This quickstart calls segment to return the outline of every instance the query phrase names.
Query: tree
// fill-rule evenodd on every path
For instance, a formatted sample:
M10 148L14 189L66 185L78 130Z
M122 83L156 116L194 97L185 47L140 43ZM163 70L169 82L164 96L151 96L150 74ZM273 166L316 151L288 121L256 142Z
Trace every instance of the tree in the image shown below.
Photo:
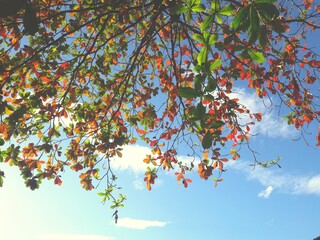
M110 160L116 156L121 157L122 146L144 140L153 150L143 161L148 165L144 179L149 190L154 183L159 169L179 169L175 174L186 188L191 181L186 175L186 171L191 171L196 163L199 176L206 180L216 172L216 183L222 181L221 175L224 170L224 162L239 158L241 144L250 145L250 126L263 117L261 113L253 113L232 96L236 85L243 82L261 98L278 97L286 111L286 120L303 133L302 128L319 119L317 90L313 86L318 83L320 62L318 53L307 45L308 36L319 29L320 7L308 0L206 0L145 0L125 1L93 0L45 1L29 0L13 9L9 0L1 0L2 9L10 7L10 12L0 15L0 82L1 86L0 99L0 142L2 146L0 161L19 168L27 186L34 191L44 179L53 180L56 185L62 185L60 173L69 168L79 173L82 186L88 191L101 180L107 181L107 188L100 194L104 201L111 198L114 208L121 206L125 196L115 197L116 179ZM189 146L189 155L195 159L189 163L180 162L177 158L181 144ZM278 161L263 163L259 162L252 151L255 162L265 166ZM249 116L252 121L246 122L241 121L242 116ZM219 148L222 146L229 147L228 155ZM0 170L0 186L3 182L4 172ZM316 145L320 146L320 135L316 134Z

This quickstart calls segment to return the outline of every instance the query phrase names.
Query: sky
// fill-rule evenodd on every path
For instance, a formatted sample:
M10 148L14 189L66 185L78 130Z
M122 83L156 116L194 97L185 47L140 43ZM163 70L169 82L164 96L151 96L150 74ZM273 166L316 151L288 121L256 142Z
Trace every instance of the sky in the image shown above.
M281 168L275 167L269 168L251 167L253 162L251 152L243 148L240 159L228 162L227 169L223 176L224 180L216 188L211 178L207 181L199 179L195 170L187 175L194 181L186 188L178 184L173 172L160 172L152 191L146 190L143 180L146 165L141 161L149 151L148 147L139 145L125 147L122 159L115 159L113 165L119 178L119 185L123 186L122 192L128 196L124 209L120 209L118 224L114 223L112 216L114 210L100 203L100 198L96 195L101 189L87 192L80 187L77 174L67 171L62 175L63 185L59 187L50 182L44 182L39 190L33 191L26 188L17 170L1 163L0 168L6 172L4 187L0 189L0 240L147 240L206 239L227 240L240 239L255 240L312 239L320 235L320 172L319 149L313 148L314 136L307 136L310 146L303 140L293 141L298 136L295 130L287 125L274 111L266 111L264 120L252 129L258 134L252 141L252 147L259 153L258 160L273 160L279 155ZM263 111L263 105L254 95L239 87L237 97L250 108L257 111ZM188 157L180 155L180 161Z
M173 172L160 172L152 191L147 190L143 181L146 166L142 161L150 151L149 147L138 145L125 147L122 159L115 159L113 165L119 178L119 183L123 188L121 192L128 196L124 208L119 210L119 219L116 225L112 217L114 210L110 209L107 202L104 206L97 194L101 189L86 191L82 189L77 174L69 171L62 174L63 184L60 188L51 182L44 182L38 190L32 191L26 188L21 177L16 169L0 163L0 169L5 171L6 176L3 188L0 188L0 240L175 240L179 239L188 240L233 240L237 239L256 240L297 240L312 239L320 235L320 164L319 149L315 147L314 135L304 134L309 145L302 139L295 141L299 136L293 127L287 126L284 120L274 111L265 110L264 106L256 96L243 88L238 88L236 97L253 112L265 112L264 119L251 130L258 135L251 142L253 149L258 152L257 158L262 161L271 160L279 156L281 168L275 167L270 168L252 167L253 160L250 152L244 147L241 152L241 158L227 164L227 170L223 176L224 180L216 188L211 177L206 181L199 178L196 171L187 174L193 181L187 189L178 184ZM310 132L315 130L317 126L310 126ZM186 156L180 155L179 160L186 159Z

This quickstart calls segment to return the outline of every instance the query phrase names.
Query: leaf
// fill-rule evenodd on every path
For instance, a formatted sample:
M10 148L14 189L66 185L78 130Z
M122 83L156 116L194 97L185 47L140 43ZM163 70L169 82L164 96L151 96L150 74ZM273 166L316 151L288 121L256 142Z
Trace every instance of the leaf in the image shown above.
M278 17L280 13L276 6L272 4L264 3L258 3L260 4L255 4L255 6L259 13L264 19L269 20L273 20L277 18L279 18Z
M272 4L278 1L276 0L255 0L255 4L263 3L267 3Z
M216 129L217 129L224 125L224 122L222 121L218 121L214 122L211 126L211 128Z
M196 110L197 108L197 116L202 117L204 116L206 112L206 108L201 104L203 103L198 103Z
M215 13L213 13L211 14L205 18L203 22L200 25L200 30L203 31L210 27L213 24L215 16Z
M280 34L280 33L284 33L286 30L285 26L283 26L279 20L276 20L269 22L269 27L270 25L271 29Z
M231 23L231 27L235 29L236 29L247 20L249 9L248 5L247 7L244 7L239 10L237 14L234 18L232 22Z
M6 143L5 142L1 137L0 139L0 146L2 146Z
M220 67L222 64L222 63L221 59L217 59L212 63L210 65L210 70L211 72L216 69Z
M223 22L223 19L218 15L216 15L216 21L220 24L224 23Z
M256 52L252 49L250 49L249 48L248 53L250 56L250 57L253 61L261 64L264 63L265 59L262 53L258 52Z
M58 177L56 177L54 181L54 185L55 184L59 186L63 185L62 184L62 182L60 178Z
M250 18L249 33L250 39L248 44L251 45L256 42L257 38L258 38L259 28L259 23L260 23L257 11L256 10L252 5L250 8L249 14L250 12Z
M171 9L171 14L182 14L188 11L189 7L188 9L188 6L184 5L177 5Z
M195 98L199 96L198 92L194 89L189 87L183 87L179 88L178 92L181 97L186 98Z
M32 7L28 4L27 3L25 10L25 15L23 19L24 33L27 34L31 35L35 35L35 34L39 29L39 23L36 13Z
M259 30L259 43L262 49L264 49L266 46L268 42L267 34L267 30L265 26L261 26Z
M218 35L216 34L211 34L209 38L209 45L211 46L216 43L216 42L218 39Z
M206 44L208 43L211 35L209 31L205 30L203 32L203 37L205 45Z
M217 82L215 78L214 80L214 78L210 76L209 78L208 76L208 81L206 89L205 87L205 92L213 92L217 87Z
M235 10L234 6L232 5L227 5L222 8L221 9L219 12L220 15L229 16L233 14Z
M241 59L250 59L251 58L249 54L248 55L248 51L249 50L245 49L238 55Z
M212 0L211 3L211 8L216 11L220 9L220 0Z
M206 80L207 76L206 74L199 74L195 76L194 81L194 85L197 92L201 92L202 87L202 83Z
M207 46L204 46L200 51L197 57L198 66L199 65L201 65L207 61L207 57L208 51L207 53L208 49Z
M142 129L136 128L136 131L140 134L144 135L148 133L146 131Z
M187 5L197 5L201 3L201 0L191 0L190 3L192 3Z
M199 34L194 34L193 37L195 40L199 42L204 44L205 42L203 36Z
M195 76L194 80L195 84L200 84L204 82L207 77L208 76L204 74L202 75L203 74L199 74Z
M212 136L210 132L207 132L203 139L202 140L202 147L205 149L207 149L211 147L212 145Z
M101 197L106 196L106 193L104 192L100 192L96 194Z
M196 5L191 8L192 12L202 12L206 9L204 5L202 4L198 4Z
M0 171L0 187L3 187L4 179L3 181L4 175L3 171Z

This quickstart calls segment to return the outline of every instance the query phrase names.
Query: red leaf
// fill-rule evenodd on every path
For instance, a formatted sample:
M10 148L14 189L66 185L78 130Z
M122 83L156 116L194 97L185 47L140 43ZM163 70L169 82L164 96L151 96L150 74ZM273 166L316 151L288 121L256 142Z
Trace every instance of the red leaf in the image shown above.
M56 177L54 181L54 185L55 184L59 186L63 185L62 184L62 182L60 178L58 177Z

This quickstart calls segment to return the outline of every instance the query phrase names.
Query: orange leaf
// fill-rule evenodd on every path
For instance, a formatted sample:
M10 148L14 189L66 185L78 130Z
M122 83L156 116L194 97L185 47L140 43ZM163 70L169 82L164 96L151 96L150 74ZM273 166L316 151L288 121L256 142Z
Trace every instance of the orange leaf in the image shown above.
M42 76L44 77L41 77L41 80L46 83L51 81L51 79L46 76Z
M63 185L62 184L62 182L60 178L58 177L56 177L54 181L54 185L55 184L59 186Z
M4 133L7 132L8 128L8 125L6 123L2 122L1 124L0 122L0 133Z
M144 135L148 133L147 132L141 129L137 128L136 127L136 131L140 134Z

